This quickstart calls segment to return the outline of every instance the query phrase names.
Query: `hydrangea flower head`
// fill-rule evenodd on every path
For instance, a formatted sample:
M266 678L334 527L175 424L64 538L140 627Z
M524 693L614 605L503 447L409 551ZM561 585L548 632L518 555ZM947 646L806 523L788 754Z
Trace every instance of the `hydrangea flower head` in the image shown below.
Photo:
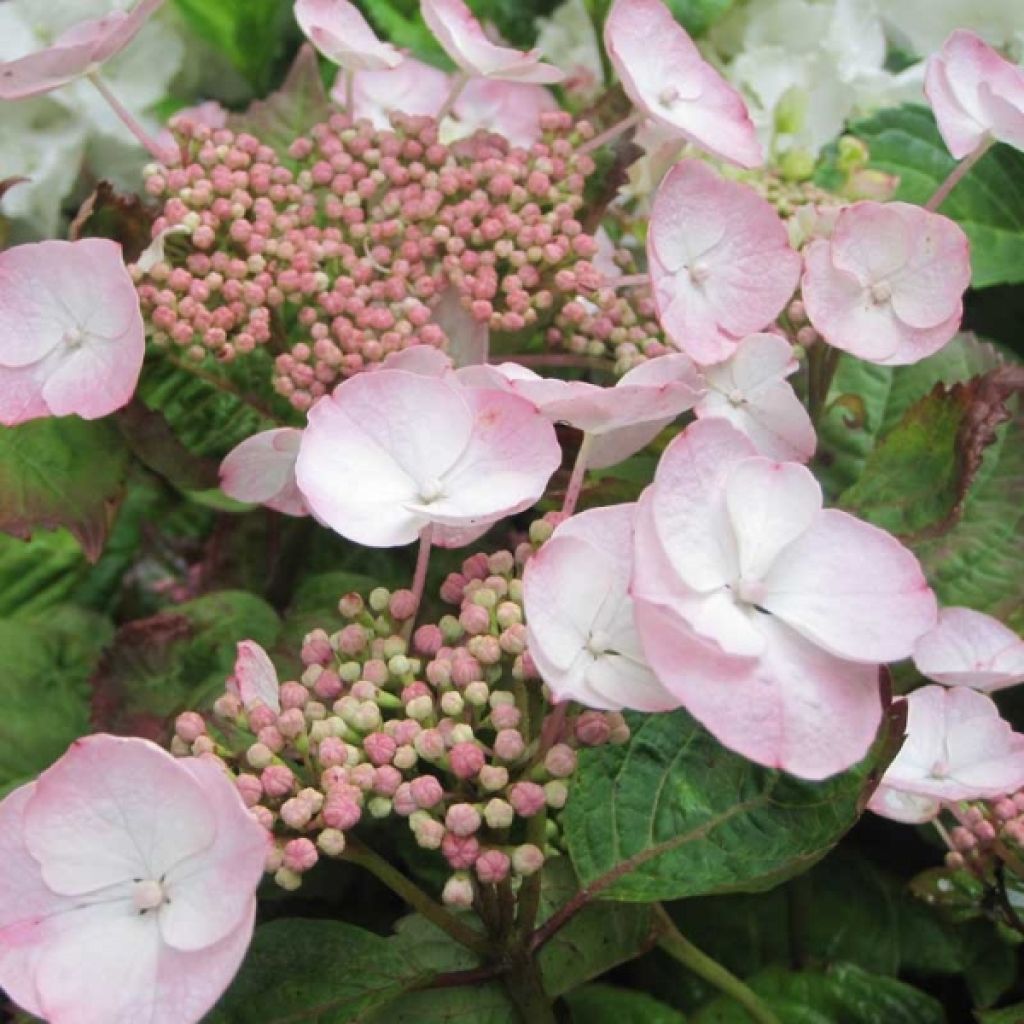
M177 760L147 740L96 735L75 742L65 755L35 781L15 790L0 803L0 848L5 866L0 882L0 985L26 1011L59 1024L128 1024L142 1019L157 1024L190 1024L201 1019L227 986L242 960L252 934L256 904L255 895L269 847L267 832L251 816L220 765L200 759Z
M884 365L912 364L941 349L959 329L963 309L962 298L971 277L968 240L960 227L952 220L907 203L863 201L841 210L830 239L813 241L805 250L805 269L802 283L803 297L811 323L829 343L860 358Z
M740 94L706 61L662 0L616 0L605 23L605 47L625 90L637 108L654 121L717 156L746 168L763 164L763 154L746 106Z
M941 610L936 626L918 640L913 656L915 665L923 675L945 685L966 686L989 692L1024 682L1024 640L994 617L968 608L950 607Z
M721 178L706 163L690 159L677 164L666 177L656 195L651 214L647 248L654 293L662 325L676 346L703 365L729 358L745 336L772 323L792 296L800 276L800 256L790 247L786 229L771 205L745 185Z
M297 21L304 34L325 57L348 71L378 71L395 68L403 62L403 56L393 45L380 41L355 4L344 0L295 0L294 13Z
M74 242L48 241L14 247L0 253L0 422L11 426L37 417L76 415L89 419L105 416L129 402L141 371L145 345L145 330L134 285L122 261L120 245L104 239L86 239Z

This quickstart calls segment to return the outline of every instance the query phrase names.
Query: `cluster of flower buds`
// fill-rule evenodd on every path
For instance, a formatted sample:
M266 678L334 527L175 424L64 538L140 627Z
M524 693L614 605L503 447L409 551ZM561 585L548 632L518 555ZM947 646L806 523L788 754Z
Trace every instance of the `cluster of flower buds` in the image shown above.
M280 886L293 889L322 856L342 856L348 832L359 825L396 816L406 819L417 844L442 856L453 872L442 894L445 903L469 906L477 885L517 880L536 872L559 843L557 812L565 805L579 747L625 742L630 734L622 715L551 708L526 650L521 568L534 549L526 542L513 551L473 555L443 581L441 598L454 612L412 630L415 601L411 591L377 588L364 597L349 593L338 602L343 625L331 633L319 628L304 637L301 679L279 684L279 712L260 701L246 705L230 681L209 722L194 711L178 716L172 752L220 757L252 813L276 838L267 866ZM534 533L544 537L551 529L542 522Z
M640 356L664 350L651 303L616 295L593 260L600 244L577 219L593 160L576 150L594 134L591 126L557 110L541 115L542 138L526 150L484 132L446 146L440 142L435 119L396 114L388 131L339 112L279 153L252 135L181 120L175 125L186 159L180 167L149 166L146 190L164 203L153 229L157 247L133 271L156 344L176 347L198 362L210 355L227 362L268 343L276 354L274 386L301 412L342 379L380 362L390 353L418 344L449 347L454 327L435 307L452 289L469 325L511 334L535 325L551 325L549 343L593 355L618 346L625 370Z
M949 830L948 839L951 848L946 857L946 866L954 870L967 870L983 878L1000 860L1015 870L1020 863L1019 855L1024 851L1024 789L996 800L975 802L957 815L958 824Z

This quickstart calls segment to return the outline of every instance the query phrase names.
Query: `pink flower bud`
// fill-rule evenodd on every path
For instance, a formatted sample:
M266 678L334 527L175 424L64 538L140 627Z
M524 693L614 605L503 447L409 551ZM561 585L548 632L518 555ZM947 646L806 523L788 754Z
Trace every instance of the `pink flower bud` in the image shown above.
M343 617L351 619L356 617L363 611L364 605L363 598L357 593L353 592L345 595L339 600L339 612Z
M556 779L568 778L575 772L577 764L577 757L575 751L565 744L556 744L550 749L545 757L544 766L548 773Z
M366 762L362 762L351 767L348 772L349 782L360 790L365 792L372 789L375 769L374 766Z
M370 701L376 701L380 692L378 687L373 683L367 680L358 680L351 685L350 694L357 702Z
M411 719L422 722L432 717L434 710L434 705L433 700L430 696L422 695L409 700L406 706L406 713Z
M583 745L592 747L601 745L609 741L611 729L603 713L595 711L586 711L579 716L575 724L576 737Z
M301 659L305 665L326 664L334 654L326 631L322 629L315 629L305 637L301 651Z
M510 859L503 851L492 849L484 852L479 856L474 866L480 882L487 884L496 884L508 877L510 866Z
M271 764L262 771L260 778L263 788L267 796L274 798L278 798L288 795L294 790L295 778L292 772L287 766Z
M491 722L496 730L516 729L520 723L521 715L519 709L513 704L503 704L493 709L491 716Z
M472 907L474 895L474 889L472 880L468 875L462 872L457 872L448 879L442 891L442 902L447 906L459 909L468 909Z
M175 733L185 742L190 744L206 733L206 726L202 716L195 712L187 711L177 716L175 723Z
M263 795L262 785L256 776L246 773L241 773L235 780L236 787L247 807L252 807L259 803Z
M480 769L478 780L484 790L490 792L496 792L503 789L508 785L509 775L507 767L494 765L486 764Z
M414 747L419 756L428 761L436 761L445 754L445 744L443 735L437 729L425 729L415 736L413 743Z
M961 826L957 826L951 830L950 835L954 850L964 853L974 849L977 845L977 840L973 833Z
M269 726L260 729L257 738L259 742L275 754L280 752L284 748L285 744L284 738L276 726Z
M490 615L487 609L475 604L470 604L463 608L459 616L459 622L470 636L486 633L490 628Z
M375 732L365 737L363 741L363 748L372 763L379 766L392 763L397 747L395 739L383 732Z
M412 796L417 806L422 809L428 809L437 805L443 798L443 790L441 784L437 778L431 775L423 775L414 779L409 783Z
M249 709L247 715L250 728L252 731L257 732L262 729L276 725L277 716L273 710L264 704L259 704Z
M467 837L478 831L481 825L481 815L472 804L464 803L458 803L449 806L445 819L445 825L449 831L460 837Z
M243 708L240 698L233 694L223 694L214 702L213 709L215 715L224 720L233 720L237 718L241 715Z
M417 611L417 601L412 591L404 589L393 592L389 604L389 612L394 620L401 621L411 618Z
M245 755L247 763L256 770L264 769L273 762L274 754L269 747L262 743L257 742L248 748Z
M452 717L457 717L461 715L464 709L465 703L463 696L458 691L451 690L441 694L440 704L441 710L444 715Z
M391 734L397 744L401 746L411 744L422 729L419 723L412 720L397 720L395 724L394 730Z
M479 841L473 836L461 837L446 831L441 846L442 853L453 869L470 869L475 862L480 851Z
M280 688L280 701L283 709L303 709L310 698L309 690L299 682L293 680L284 682Z
M497 733L494 743L494 751L497 757L506 761L516 761L522 756L525 749L525 741L521 733L515 729L502 729Z
M306 720L303 710L295 706L282 712L278 719L277 728L281 735L288 739L293 739L306 732Z
M314 684L313 689L318 697L326 701L332 701L339 697L343 690L343 685L337 673L332 670L328 669L321 672Z
M253 818L269 832L274 828L275 817L272 811L267 807L260 805L256 805L248 809Z
M1018 812L1015 804L1012 799L1007 798L1003 798L994 804L995 815L1002 821L1008 821L1016 817Z
M467 685L463 691L463 695L466 702L476 707L482 707L487 704L490 694L489 688L485 682L479 681L475 681Z
M308 838L297 838L286 843L283 850L283 864L285 868L300 874L310 870L319 860L316 846Z
M532 844L522 844L514 850L512 856L512 863L513 869L518 875L525 876L533 875L543 867L545 860L543 852L536 846Z
M321 831L317 839L317 846L324 855L331 857L338 857L343 854L346 844L344 833L334 828L328 828Z
M480 663L474 658L468 655L454 659L452 666L452 683L461 688L466 687L475 682L482 679L483 673Z
M372 789L377 795L392 797L402 782L401 772L392 765L388 764L375 768Z
M476 777L484 766L485 758L483 751L475 742L459 742L452 747L449 754L451 770L456 777L462 779L471 779Z
M336 795L332 793L328 795L323 812L324 821L328 826L344 831L352 828L358 823L362 815L362 810L352 797L340 793Z
M200 735L191 745L191 753L197 757L206 757L215 756L216 745L212 737L205 735Z
M428 657L434 656L443 644L443 637L439 628L435 625L423 625L416 630L413 636L413 644L416 651Z
M408 817L417 811L419 807L412 794L411 788L409 784L403 782L398 786L393 795L393 807L396 814L403 817Z
M307 802L297 797L293 797L287 800L281 807L280 812L281 819L290 827L297 830L303 829L309 822L313 816L311 808Z
M441 848L446 832L442 823L429 818L417 823L414 829L414 837L419 847L430 850L437 850Z
M508 799L518 815L525 817L531 817L543 809L546 804L545 790L540 785L530 782L519 782L511 786L508 793Z
M983 843L990 843L995 839L997 834L994 825L989 821L985 820L974 826L974 833L978 840Z
M337 645L339 652L352 656L360 654L364 649L368 640L367 632L363 626L356 624L350 624L342 629L337 635Z

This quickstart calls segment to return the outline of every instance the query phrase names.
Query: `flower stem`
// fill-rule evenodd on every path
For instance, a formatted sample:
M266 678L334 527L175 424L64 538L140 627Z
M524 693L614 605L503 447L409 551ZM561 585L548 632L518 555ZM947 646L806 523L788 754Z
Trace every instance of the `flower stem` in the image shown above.
M651 285L651 276L647 273L638 273L636 274L624 275L617 278L606 280L606 286L616 289L647 286Z
M346 111L351 121L355 121L355 101L354 96L355 76L352 70L346 68L345 77L345 89Z
M486 937L455 917L386 860L361 842L349 836L342 859L363 867L425 918L460 944L481 956L487 956L490 952L490 945Z
M176 162L177 154L170 151L164 151L150 136L134 116L116 97L97 71L86 76L115 113L141 145L158 161L164 164L170 164Z
M756 1024L781 1024L776 1016L746 984L698 948L681 934L661 904L654 904L654 913L662 929L658 944L662 950L744 1008Z
M813 424L816 428L825 410L828 395L841 355L840 350L828 345L822 341L818 341L808 351L808 411Z
M627 130L639 124L644 117L640 111L635 110L626 117L590 140L577 149L576 154L579 156L593 152L612 141Z
M432 547L433 531L433 524L429 524L421 531L417 559L411 588L414 599L414 610L412 615L407 619L403 628L403 632L407 633L406 639L411 636L423 597Z
M437 115L436 120L438 124L451 114L455 104L470 81L470 76L465 72L460 72L454 76L452 83L452 88Z
M585 433L575 461L563 504L562 511L563 516L567 518L573 514L582 490L590 451L593 441L593 434Z
M558 1024L552 1005L552 1001L545 992L540 972L535 959L528 956L514 958L505 981L505 986L512 1001L515 1005L524 1024Z
M969 172L993 144L995 140L989 136L985 136L976 148L957 164L925 204L924 209L932 212L936 212L956 186Z

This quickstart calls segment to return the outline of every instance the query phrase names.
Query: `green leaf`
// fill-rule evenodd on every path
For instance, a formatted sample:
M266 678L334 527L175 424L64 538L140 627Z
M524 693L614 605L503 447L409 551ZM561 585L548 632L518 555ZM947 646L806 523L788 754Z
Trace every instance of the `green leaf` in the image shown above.
M818 784L759 767L724 748L684 711L629 719L634 733L628 745L583 751L579 776L562 820L568 847L580 879L604 897L632 901L669 900L704 894L766 889L804 871L824 855L856 821L872 768L871 758L850 771Z
M975 1013L978 1024L1020 1024L1024 1019L1024 1001L1001 1009Z
M120 628L95 677L94 715L103 728L160 738L169 719L184 709L204 707L221 692L234 663L237 641L248 638L271 648L281 627L275 611L260 598L244 591L223 591L206 595L149 618L129 622Z
M1007 145L998 145L986 154L944 202L940 211L961 224L971 242L972 284L976 288L1024 281L1024 155ZM853 123L849 131L865 141L870 149L870 166L899 176L899 188L894 198L923 205L950 173L956 162L949 154L937 130L931 111L924 107L902 106Z
M364 0L365 10L376 29L398 47L412 51L413 55L441 67L452 68L453 64L424 22L417 3L397 2L393 0Z
M570 1009L575 1024L685 1024L685 1018L676 1010L644 993L605 984L589 984L564 997Z
M736 5L736 0L668 0L668 5L675 17L692 36L699 36L705 33Z
M37 529L65 527L77 538L90 561L96 561L103 547L113 510L122 494L129 455L118 431L107 420L88 421L73 417L39 419L14 427L0 427L0 531L27 539Z
M942 1006L931 997L902 982L871 974L851 965L841 965L823 973L809 972L799 973L777 968L767 970L748 980L750 986L785 1024L946 1024ZM750 1018L744 1010L726 996L720 996L694 1016L694 1024L749 1024Z
M40 620L0 621L0 662L4 667L0 681L0 785L28 779L58 758L72 741L89 731L89 679L102 649L113 633L111 625L103 616L70 606L48 610Z
M217 461L196 457L179 441L163 415L150 409L140 401L135 400L117 413L114 420L132 453L150 469L179 489L186 492L218 487L219 478Z
M307 1020L322 1024L343 1024L366 1020L373 1011L388 1004L408 988L426 979L420 967L399 954L389 941L370 932L339 921L322 920L284 919L259 927L239 975L212 1014L206 1019L208 1024L281 1024Z
M67 601L88 574L88 564L80 546L67 531L40 531L28 542L0 534L0 617L5 618L30 616Z

